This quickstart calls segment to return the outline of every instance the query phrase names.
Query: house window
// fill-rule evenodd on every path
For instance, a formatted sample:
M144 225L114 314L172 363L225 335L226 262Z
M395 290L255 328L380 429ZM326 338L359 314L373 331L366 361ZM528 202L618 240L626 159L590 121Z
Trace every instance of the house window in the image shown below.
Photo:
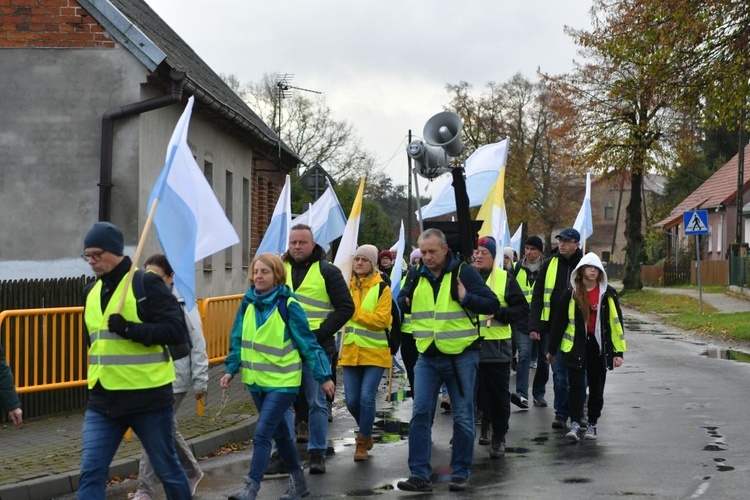
M228 171L225 174L225 211L227 218L232 225L233 223L233 173ZM233 261L232 257L233 251L233 246L230 246L225 249L225 269L231 269L233 265Z
M605 204L604 211L604 220L607 221L613 221L614 219L614 207L612 203L608 202L606 206Z
M601 259L603 263L609 263L611 254L610 251L602 251L602 257Z
M707 241L708 239L707 249L708 253L713 251L713 231L712 224L708 224L708 228Z
M204 175L209 185L213 188L214 183L213 180L213 166L212 162L208 161L204 161ZM213 256L209 256L203 259L203 271L209 271L213 270Z
M717 232L717 237L716 250L719 255L721 255L723 251L723 236L724 238L723 229L723 214L720 214L719 216Z

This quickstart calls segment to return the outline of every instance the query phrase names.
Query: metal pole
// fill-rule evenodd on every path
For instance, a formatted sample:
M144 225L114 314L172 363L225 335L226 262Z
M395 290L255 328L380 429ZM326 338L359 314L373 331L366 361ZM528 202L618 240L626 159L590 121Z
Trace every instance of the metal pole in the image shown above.
M410 174L412 170L412 158L407 154L408 166L408 172L407 176L408 180L407 205L407 232L406 241L411 248L412 236L413 233L412 228L413 221L412 196L412 179ZM408 131L408 140L407 144L411 144L412 138L412 132L410 128Z
M703 314L702 288L701 272L700 257L700 235L696 233L696 256L697 266L696 273L698 286L699 296L700 310L700 314Z

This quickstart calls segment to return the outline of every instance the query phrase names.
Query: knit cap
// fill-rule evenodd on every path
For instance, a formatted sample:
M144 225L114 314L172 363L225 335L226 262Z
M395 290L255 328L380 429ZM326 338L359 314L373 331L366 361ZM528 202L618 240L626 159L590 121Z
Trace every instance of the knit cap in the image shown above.
M378 251L376 246L368 244L366 244L358 247L355 252L354 256L362 256L366 258L372 265L374 269L378 269Z
M543 250L544 246L541 238L537 236L529 236L525 242L525 246L530 246L534 248L535 248L541 252L543 252Z
M409 262L413 262L416 259L421 259L422 255L420 249L417 248L411 252L409 259Z
M477 245L485 248L489 251L493 259L496 257L496 240L491 236L483 236L478 238Z
M108 222L99 221L95 223L87 233L84 239L84 248L100 248L118 256L122 256L124 248L124 237L122 231L114 225Z

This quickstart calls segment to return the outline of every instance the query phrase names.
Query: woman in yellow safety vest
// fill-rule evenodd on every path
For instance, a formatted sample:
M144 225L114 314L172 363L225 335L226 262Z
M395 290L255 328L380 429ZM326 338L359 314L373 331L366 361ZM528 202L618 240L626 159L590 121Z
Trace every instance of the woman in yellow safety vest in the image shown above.
M220 379L220 386L225 389L229 387L235 374L241 373L242 381L250 392L259 414L253 439L254 449L246 487L228 498L238 500L252 500L256 498L271 455L272 440L276 441L280 454L290 473L290 487L281 499L297 499L310 493L299 462L292 434L284 415L298 394L301 383L302 359L312 369L315 377L328 397L333 398L335 387L331 379L330 363L311 330L304 312L286 284L286 271L282 260L274 254L266 253L256 257L251 264L252 285L244 296L232 328L229 354L225 360L226 374Z
M563 355L569 376L569 404L571 427L565 437L576 442L580 439L579 434L586 392L586 379L589 387L588 408L588 424L584 438L590 440L597 439L597 423L603 407L603 394L607 370L621 366L626 348L621 311L616 291L608 285L606 272L598 256L588 252L581 260L571 275L572 288L565 291L562 297L559 312L553 320L550 338L548 359L549 363L559 348Z
M378 251L374 245L361 245L357 249L353 258L353 268L350 283L350 291L355 307L355 312L345 326L339 363L343 368L345 398L347 407L359 426L354 455L354 461L366 461L373 445L372 430L375 418L378 388L385 369L391 366L392 358L385 330L390 327L392 322L392 296L390 287L385 283L377 267Z

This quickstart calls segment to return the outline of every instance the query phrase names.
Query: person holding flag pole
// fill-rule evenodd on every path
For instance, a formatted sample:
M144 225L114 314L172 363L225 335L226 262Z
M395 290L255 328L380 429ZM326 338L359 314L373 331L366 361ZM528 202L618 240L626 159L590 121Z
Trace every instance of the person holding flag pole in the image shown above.
M236 243L240 240L187 146L187 134L194 101L192 95L170 139L164 166L149 199L149 213L132 261L123 255L124 239L122 231L109 222L96 222L85 236L83 256L99 279L85 291L84 322L90 343L88 376L89 396L83 428L81 469L78 494L79 498L104 498L109 467L119 444L129 426L139 436L169 499L182 500L191 497L191 488L177 456L173 438L173 403L172 381L176 378L172 358L166 346L184 344L189 341L183 313L177 300L155 273L143 273L143 286L146 300L136 301L132 284L150 227L154 223L162 247L175 272L175 285L185 301L187 310L195 304L194 266L196 261Z

